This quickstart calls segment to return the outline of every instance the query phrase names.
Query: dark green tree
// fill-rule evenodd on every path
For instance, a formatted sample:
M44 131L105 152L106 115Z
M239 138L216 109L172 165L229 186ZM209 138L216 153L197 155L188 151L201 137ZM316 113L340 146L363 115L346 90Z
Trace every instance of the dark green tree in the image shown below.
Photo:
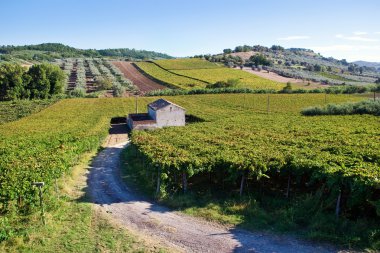
M24 68L20 65L16 64L5 63L5 64L0 65L0 101L9 100L13 100L26 98L28 97L28 93L25 88L25 82L27 82L30 80L26 74L26 68Z
M260 65L266 66L270 66L271 64L271 63L264 55L260 54L255 54L257 55L254 55L250 57L250 61L254 63L253 64L257 67Z

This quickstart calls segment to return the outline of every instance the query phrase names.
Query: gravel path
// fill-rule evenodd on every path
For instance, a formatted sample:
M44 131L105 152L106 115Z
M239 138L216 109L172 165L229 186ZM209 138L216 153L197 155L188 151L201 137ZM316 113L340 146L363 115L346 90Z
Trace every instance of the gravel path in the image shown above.
M88 180L90 194L94 203L102 210L112 215L118 223L130 229L176 250L187 252L261 252L265 253L280 252L290 253L299 252L339 252L333 248L325 245L316 245L298 240L289 236L280 236L256 232L250 232L235 228L228 228L175 212L149 201L138 195L121 181L119 166L120 162L119 158L122 150L128 145L127 135L119 133L115 135L111 134L107 141L106 147L94 158Z

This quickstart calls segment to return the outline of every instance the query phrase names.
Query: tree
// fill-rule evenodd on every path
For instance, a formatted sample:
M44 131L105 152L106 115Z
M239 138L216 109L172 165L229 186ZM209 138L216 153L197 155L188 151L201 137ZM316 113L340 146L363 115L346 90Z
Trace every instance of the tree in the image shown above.
M260 65L266 66L270 66L271 64L271 63L264 55L260 54L255 54L257 55L254 55L250 57L250 61L252 61L257 68Z
M224 49L223 52L224 54L228 54L232 53L232 50L230 49Z
M16 64L5 63L5 64L0 65L0 101L9 100L22 99L28 97L28 93L25 88L24 83L30 80L26 74L26 68L24 68L20 65Z
M46 69L41 66L43 65L34 65L29 69L28 74L31 78L29 83L27 86L28 90L30 90L30 98L33 99L45 99L49 97L50 87L50 82L47 76L47 74Z

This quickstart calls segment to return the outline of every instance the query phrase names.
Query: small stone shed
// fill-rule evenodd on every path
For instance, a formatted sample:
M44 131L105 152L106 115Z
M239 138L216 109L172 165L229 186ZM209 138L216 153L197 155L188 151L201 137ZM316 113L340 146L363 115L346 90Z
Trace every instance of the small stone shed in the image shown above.
M131 129L135 130L152 129L165 127L172 126L185 126L185 109L178 105L164 99L159 99L147 105L147 113L129 114L127 119L128 125Z

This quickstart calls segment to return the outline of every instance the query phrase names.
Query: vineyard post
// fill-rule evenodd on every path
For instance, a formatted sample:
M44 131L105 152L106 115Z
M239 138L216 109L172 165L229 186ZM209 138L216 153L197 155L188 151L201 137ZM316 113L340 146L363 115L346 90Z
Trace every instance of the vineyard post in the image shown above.
M35 182L31 185L33 185L39 188L40 207L41 209L41 216L43 224L44 225L46 225L44 209L43 200L43 196L42 187L46 184L43 182Z
M240 188L240 193L239 191L241 197L243 193L243 192L245 177L245 171L242 171L242 174Z
M157 198L160 192L160 173L161 175L160 171L160 167L157 163L156 165L157 169L157 178L156 193Z
M183 171L182 174L182 179L183 193L185 194L187 191L187 176L185 171Z
M137 94L135 97L135 111L137 115L138 112L138 105Z
M325 101L325 105L327 102L327 93L325 91L325 97L324 95L325 100L324 98Z
M290 188L290 184L291 178L289 174L288 179L287 186L286 197L287 198L289 198Z
M270 107L270 97L268 93L267 102L267 113L269 113Z
M342 192L341 194L341 189L339 189L339 193L337 199L335 213L337 220L339 217L340 210L341 200L341 196Z

